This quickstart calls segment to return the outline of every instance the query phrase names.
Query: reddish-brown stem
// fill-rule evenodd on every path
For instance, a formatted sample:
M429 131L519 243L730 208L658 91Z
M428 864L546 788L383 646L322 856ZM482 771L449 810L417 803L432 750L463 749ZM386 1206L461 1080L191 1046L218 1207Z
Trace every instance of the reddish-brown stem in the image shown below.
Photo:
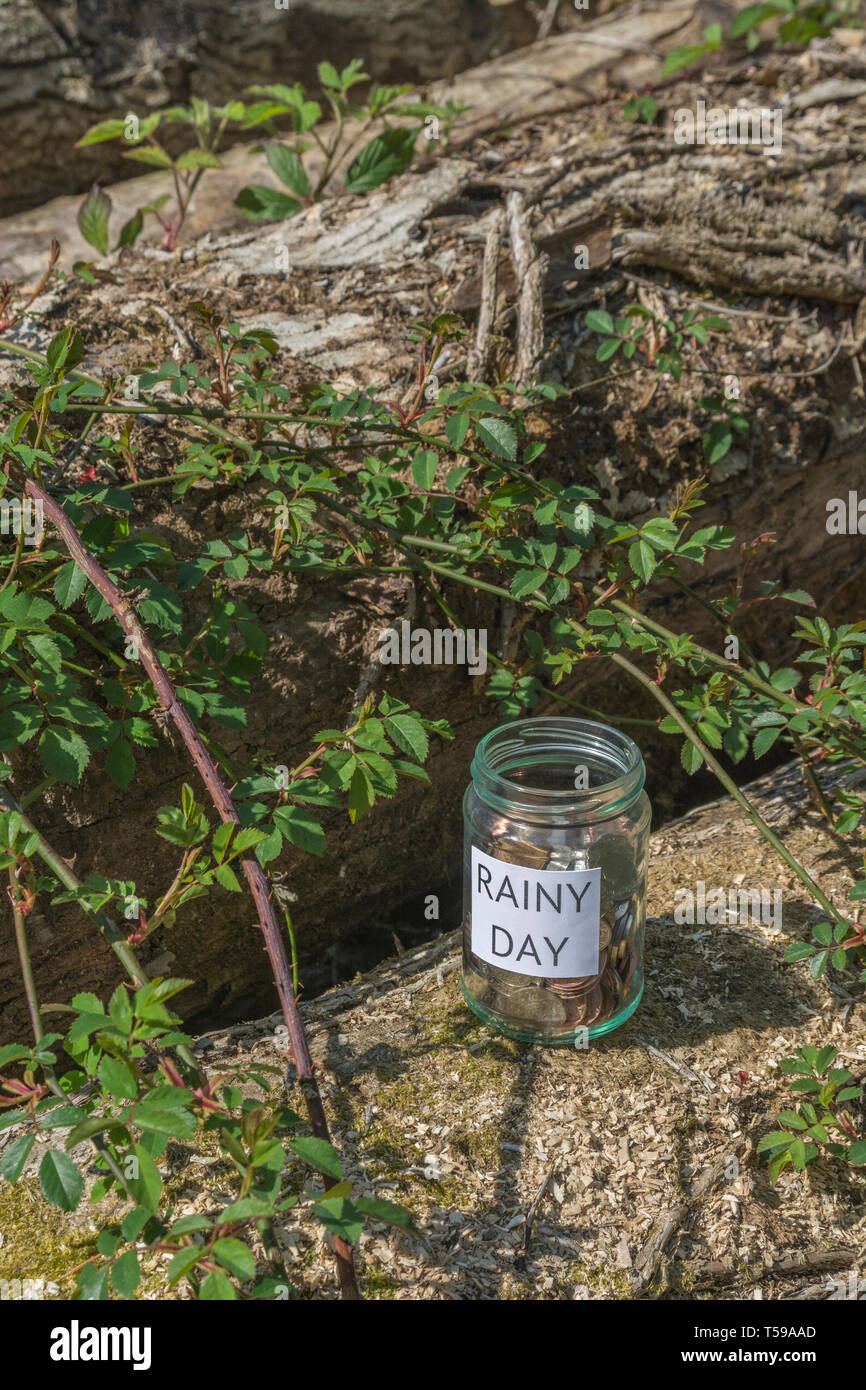
M177 726L222 821L239 824L238 814L217 768L173 686L131 604L83 544L76 529L58 503L31 478L21 479L26 494L41 501L44 509L56 527L70 555L112 609L125 634L134 640L138 654L162 707ZM274 909L270 885L257 859L245 856L240 861L254 900L307 1109L314 1135L329 1141L329 1131L309 1049L292 986L291 973ZM340 1238L334 1237L342 1296L347 1299L359 1299L351 1246ZM334 1185L334 1179L325 1179L327 1188Z

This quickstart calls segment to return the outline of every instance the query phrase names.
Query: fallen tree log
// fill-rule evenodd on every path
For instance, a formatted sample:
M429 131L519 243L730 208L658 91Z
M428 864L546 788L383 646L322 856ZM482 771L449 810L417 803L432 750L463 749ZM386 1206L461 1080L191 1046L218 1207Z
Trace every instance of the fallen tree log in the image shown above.
M559 38L462 76L453 90L479 97L457 154L430 159L367 198L332 198L281 224L208 230L172 256L145 245L120 253L113 265L117 283L54 282L8 339L40 349L69 320L85 329L88 370L117 377L196 350L188 305L205 298L246 327L270 327L281 347L281 376L292 389L326 378L343 390L357 385L397 400L410 395L415 361L405 333L415 318L454 308L474 327L489 229L515 191L523 201L536 266L547 258L546 277L526 302L543 305L543 369L573 392L561 408L533 421L548 472L566 481L595 480L614 515L638 518L665 506L679 483L706 468L693 414L707 377L737 376L752 425L748 443L709 468L706 522L725 521L745 543L772 531L777 539L751 562L748 640L771 660L790 653L777 610L759 601L759 581L772 575L811 592L827 617L847 617L864 592L860 536L826 534L827 502L861 486L866 417L857 357L865 328L856 214L862 198L848 136L857 111L843 102L825 108L819 130L803 106L789 120L795 143L772 161L751 153L676 149L660 131L623 124L620 93L598 104L578 129L572 113L588 101L585 80L607 90L634 44L634 24L619 17L593 30L613 47ZM473 745L498 717L482 685L457 668L402 671L399 692L419 709L448 716L458 737L432 756L432 791L408 788L345 839L343 821L331 819L324 867L296 854L279 865L295 919L308 988L362 960L363 936L398 920L408 939L432 930L423 899L438 896L443 923L459 866L459 805ZM229 754L272 748L287 765L306 754L317 728L343 724L383 628L408 602L406 581L310 583L283 575L238 581L237 593L254 608L271 641L264 682L248 709L248 726L225 739ZM94 775L77 791L54 789L43 833L85 872L121 876L133 861L142 883L160 883L162 852L152 833L155 807L175 798L186 766L166 734L127 793ZM698 386L663 384L646 371L606 387L581 311L645 295L656 306L706 297L728 295L736 332L698 357ZM264 954L249 951L248 923L237 921L234 902L219 900L200 913L191 904L172 931L149 944L150 964L196 980L187 1008L249 1014L270 990ZM96 990L114 979L114 962L66 908L33 920L34 962L44 997L63 998L84 982ZM204 487L176 501L149 493L139 517L183 559L204 540L249 523L249 504L238 491ZM486 351L492 374L511 372L521 327L520 275L504 236ZM0 223L0 258L21 273L43 257L36 240L69 225L75 200L60 200L48 209ZM466 625L488 628L491 650L511 659L520 650L521 628L508 604L465 593L453 602ZM571 696L615 714L652 714L613 674L591 666L562 687ZM648 730L642 738L660 815L681 809L686 775L672 774L670 743ZM653 612L716 643L711 621L671 589ZM15 1033L22 1010L11 941L4 939L0 959L5 1031ZM713 597L737 580L742 560L724 551L701 574L701 593ZM146 467L167 473L174 461L156 420L139 424ZM472 138L502 125L498 73L526 120L496 140ZM644 36L674 35L684 16L677 6L641 17ZM225 193L225 179L259 168L260 156L233 150L211 186ZM113 188L119 209L163 188L158 174ZM0 384L27 389L28 369L0 343ZM570 109L537 107L539 82L557 64L556 99ZM729 99L757 99L749 71L731 75ZM461 378L467 363L460 347L440 366L442 382ZM664 246L675 247L676 284L657 271ZM813 64L816 83L837 60L831 50ZM190 236L207 221L210 193L200 201ZM691 79L668 97L671 107L695 89ZM574 268L579 243L590 249L586 269ZM81 253L67 236L63 267ZM418 621L438 625L421 605Z

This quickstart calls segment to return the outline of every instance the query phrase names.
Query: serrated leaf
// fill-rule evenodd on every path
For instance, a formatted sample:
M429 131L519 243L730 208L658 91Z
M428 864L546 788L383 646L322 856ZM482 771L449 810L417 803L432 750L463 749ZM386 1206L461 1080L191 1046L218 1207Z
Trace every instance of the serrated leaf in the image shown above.
M405 171L411 162L419 131L399 128L392 128L373 138L361 151L348 170L344 186L348 193L356 194L370 191Z
M168 1287L173 1287L196 1266L199 1260L205 1257L206 1251L201 1247L193 1244L183 1248L172 1257L168 1267Z
M242 1284L255 1277L255 1261L251 1251L243 1242L235 1237L225 1237L216 1241L212 1247L214 1256L220 1264L236 1277Z
M511 581L510 587L512 594L516 597L520 597L528 593L532 593L544 583L548 576L544 569L533 567L535 568L517 570Z
M338 1157L332 1145L325 1140L315 1137L303 1137L289 1141L288 1147L309 1166L338 1181L342 1180L342 1171Z
M592 331L609 335L614 333L615 329L613 320L610 314L602 310L590 310L585 317L585 324Z
M236 205L247 220L284 220L299 213L303 207L299 200L280 191L263 185L252 185L242 189L235 200Z
M108 1272L106 1266L89 1261L80 1271L76 1278L76 1283L81 1299L85 1301L103 1301L109 1298L108 1282Z
M138 1259L135 1250L128 1250L115 1261L111 1267L110 1280L115 1290L125 1299L131 1299L140 1283L141 1275Z
M410 715L389 715L385 720L385 728L395 744L420 763L425 761L429 750L429 741L426 731L420 721Z
M58 725L45 730L39 739L39 752L42 763L47 773L58 780L72 786L78 786L83 771L91 756L88 746L78 734L66 727Z
M49 1202L67 1212L74 1211L79 1204L84 1188L83 1177L76 1164L62 1151L52 1149L45 1154L39 1167L39 1183L44 1196Z
M494 417L485 417L475 423L475 433L479 440L486 445L495 456L512 462L516 460L517 446L517 438L514 430L508 422L500 418Z
M202 1283L199 1293L199 1299L206 1301L229 1301L237 1299L237 1291L229 1279L219 1271L210 1272Z
M448 418L445 428L446 437L455 449L460 449L464 441L469 428L470 418L467 413L461 413Z
M110 197L95 183L78 209L77 220L82 236L102 255L106 255L108 251L108 224L112 205Z
M0 1172L5 1179L11 1183L17 1182L26 1161L35 1143L36 1136L32 1134L26 1134L16 1138L4 1152L0 1165Z
M301 849L320 856L324 849L325 837L323 829L311 812L304 807L296 806L278 807L273 816L275 826L284 838Z
M310 182L299 155L285 145L270 141L266 147L266 156L268 164L283 184L301 199L308 197L311 191Z
M61 568L55 579L53 591L56 599L62 608L66 609L72 606L86 589L88 581L84 573L74 561L70 561Z
M412 458L411 469L413 478L419 488L424 491L429 491L433 484L438 466L439 460L437 454L430 450L417 450Z

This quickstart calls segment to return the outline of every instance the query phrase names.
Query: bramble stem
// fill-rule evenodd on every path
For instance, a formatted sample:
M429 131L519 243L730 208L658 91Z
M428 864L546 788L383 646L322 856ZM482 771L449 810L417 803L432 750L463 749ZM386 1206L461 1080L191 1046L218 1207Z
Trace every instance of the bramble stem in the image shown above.
M81 541L78 531L59 504L32 478L24 476L21 481L26 494L40 501L54 524L71 557L112 609L125 634L134 640L140 661L153 685L162 708L174 722L206 786L221 821L240 825L239 817L217 767L174 688L128 597L122 593ZM314 1135L329 1141L329 1130L303 1026L292 987L290 969L272 901L272 888L256 858L244 855L240 862L255 902L276 988L290 1037L294 1059ZM359 1299L352 1257L352 1247L340 1237L334 1237L342 1295L347 1299ZM334 1179L325 1178L327 1188L336 1184Z

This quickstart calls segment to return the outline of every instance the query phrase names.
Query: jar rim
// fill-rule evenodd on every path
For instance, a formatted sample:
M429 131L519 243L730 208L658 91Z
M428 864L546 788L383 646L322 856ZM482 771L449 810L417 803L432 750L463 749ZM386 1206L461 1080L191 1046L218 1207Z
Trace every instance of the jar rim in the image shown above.
M645 766L638 745L625 733L601 722L565 716L537 716L516 720L494 727L478 742L471 766L472 782L480 798L502 811L550 812L581 820L616 814L637 800L645 783ZM579 767L582 761L611 773L604 781L585 788L551 789L509 777L507 773L523 755L540 764L571 763Z

